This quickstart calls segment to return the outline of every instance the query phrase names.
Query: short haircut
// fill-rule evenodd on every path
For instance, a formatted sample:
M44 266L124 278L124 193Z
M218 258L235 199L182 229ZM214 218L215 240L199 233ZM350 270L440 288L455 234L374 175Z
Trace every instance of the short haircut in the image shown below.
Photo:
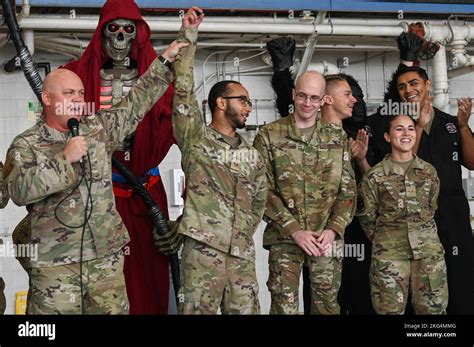
M340 74L333 74L324 76L326 83L326 91L333 87L336 84L341 82L345 82L348 83L347 79L342 75Z
M216 107L216 102L218 97L225 96L230 92L229 84L237 84L242 85L239 82L231 80L225 80L223 81L217 82L211 89L208 96L208 105L212 114L213 114Z
M398 114L400 115L391 116L386 124L385 133L389 133L393 122L398 118L402 116L406 116L412 120L414 126L415 124L416 126L415 122L412 117L409 116L404 114Z
M416 72L425 82L429 79L425 69L422 68L417 66L405 66L404 64L400 64L393 76L393 79L397 85L399 77L404 74L410 72Z

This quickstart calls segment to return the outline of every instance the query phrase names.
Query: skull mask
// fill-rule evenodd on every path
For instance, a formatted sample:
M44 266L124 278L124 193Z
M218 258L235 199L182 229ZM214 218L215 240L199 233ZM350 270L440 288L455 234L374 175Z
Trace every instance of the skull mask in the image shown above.
M124 19L117 19L107 23L104 28L103 47L113 61L123 61L128 56L132 43L136 36L136 28L135 21Z

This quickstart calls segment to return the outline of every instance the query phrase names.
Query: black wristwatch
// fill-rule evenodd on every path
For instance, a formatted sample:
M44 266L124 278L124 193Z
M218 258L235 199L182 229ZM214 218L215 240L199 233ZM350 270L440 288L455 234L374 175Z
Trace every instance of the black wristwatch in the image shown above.
M172 65L171 61L165 58L161 55L159 55L158 58L161 63L167 67L169 68L167 69L171 69Z

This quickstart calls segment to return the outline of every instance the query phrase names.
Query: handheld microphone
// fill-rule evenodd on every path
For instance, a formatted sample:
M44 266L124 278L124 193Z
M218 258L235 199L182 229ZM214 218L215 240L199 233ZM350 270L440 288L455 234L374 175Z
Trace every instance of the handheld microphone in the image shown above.
M75 118L70 118L67 123L67 125L71 133L71 136L74 137L79 136L79 123L77 119ZM81 158L79 162L82 169L84 170L84 162L82 158Z

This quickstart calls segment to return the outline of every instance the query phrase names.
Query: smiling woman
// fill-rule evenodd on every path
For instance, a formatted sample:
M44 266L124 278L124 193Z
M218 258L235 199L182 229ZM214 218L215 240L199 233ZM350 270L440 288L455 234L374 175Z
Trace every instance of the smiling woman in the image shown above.
M391 119L388 123L386 132L384 136L386 141L390 143L392 150L392 159L398 162L402 162L411 161L413 158L413 149L415 144L416 136L415 123L413 119L406 115L398 115Z
M367 236L372 243L372 258L369 278L373 308L379 314L404 314L410 287L415 314L446 314L448 295L446 265L443 255L444 251L438 236L434 215L437 208L437 200L439 192L439 179L433 166L413 154L416 137L415 123L411 117L404 115L397 115L389 121L384 136L391 146L391 154L367 172L363 179L359 190L358 209L357 214Z

